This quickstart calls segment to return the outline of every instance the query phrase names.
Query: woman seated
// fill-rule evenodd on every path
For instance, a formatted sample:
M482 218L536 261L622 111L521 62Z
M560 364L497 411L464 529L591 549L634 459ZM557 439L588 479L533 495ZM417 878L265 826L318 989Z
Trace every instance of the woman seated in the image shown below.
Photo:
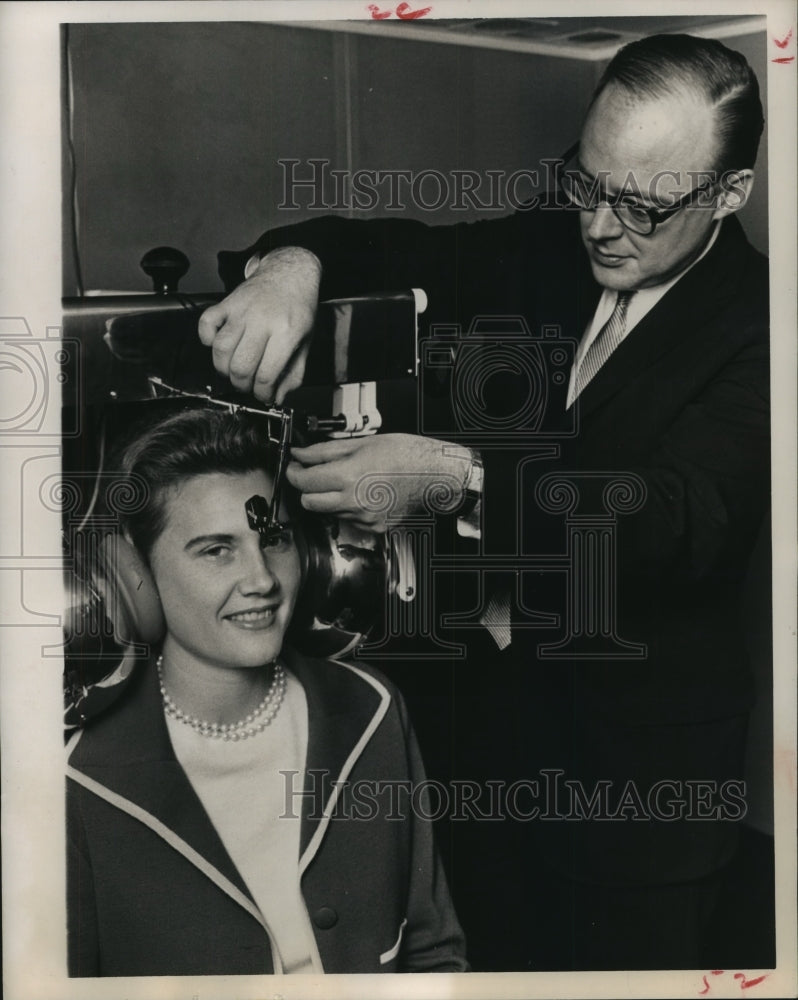
M124 540L141 556L140 587L155 587L166 620L163 642L113 705L72 736L68 748L68 907L70 976L98 976L465 971L464 943L433 844L423 767L402 699L389 682L367 666L305 658L283 644L300 584L300 559L285 508L278 513L283 530L266 534L255 531L245 507L253 497L271 498L276 460L269 450L265 420L203 409L175 414L142 434L124 453L122 467L130 482L146 486L144 503L123 525Z

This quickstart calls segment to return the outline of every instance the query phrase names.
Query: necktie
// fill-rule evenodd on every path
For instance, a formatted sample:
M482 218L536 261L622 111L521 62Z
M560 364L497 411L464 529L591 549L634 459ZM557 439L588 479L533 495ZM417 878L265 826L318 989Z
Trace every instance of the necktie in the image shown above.
M504 650L511 642L510 593L508 587L499 587L489 598L480 622L488 631L494 640L499 650Z
M576 373L574 393L574 399L582 392L620 343L626 330L626 318L629 301L635 293L631 291L622 291L617 294L616 303L610 316L591 344Z

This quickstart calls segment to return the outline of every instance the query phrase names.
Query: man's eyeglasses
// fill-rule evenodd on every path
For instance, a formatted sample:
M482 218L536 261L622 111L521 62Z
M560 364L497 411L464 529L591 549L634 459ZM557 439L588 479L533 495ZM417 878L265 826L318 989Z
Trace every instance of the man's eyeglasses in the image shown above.
M716 187L715 180L708 180L688 192L668 208L656 208L642 204L626 190L611 198L601 191L598 178L589 178L577 168L560 170L558 178L560 187L568 200L580 209L594 211L602 204L607 204L624 227L637 234L647 236L652 234L658 226L695 201L700 194ZM578 150L578 145L571 148L563 157L563 163L568 164Z

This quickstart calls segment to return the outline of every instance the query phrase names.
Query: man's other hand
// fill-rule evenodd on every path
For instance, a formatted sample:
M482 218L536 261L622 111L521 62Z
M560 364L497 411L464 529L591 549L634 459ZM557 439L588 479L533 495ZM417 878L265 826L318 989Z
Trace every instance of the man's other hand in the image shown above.
M379 434L374 436L333 440L292 449L292 460L286 471L288 481L302 493L301 503L307 510L335 515L367 530L384 532L389 520L394 523L425 510L433 512L457 511L463 500L463 485L469 473L472 455L467 448L432 438L403 434Z
M199 335L202 343L212 348L214 366L240 391L253 393L260 401L281 403L287 393L301 384L304 373L309 341L318 303L321 264L312 252L300 248L288 247L275 250L261 259L254 274L223 300L205 311L199 320Z

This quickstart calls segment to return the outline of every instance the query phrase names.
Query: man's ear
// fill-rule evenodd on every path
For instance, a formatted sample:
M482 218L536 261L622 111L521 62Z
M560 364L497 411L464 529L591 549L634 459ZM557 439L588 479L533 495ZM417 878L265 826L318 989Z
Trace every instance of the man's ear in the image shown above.
M753 188L754 180L754 172L751 168L737 171L730 171L724 174L720 181L720 185L718 206L712 219L720 219L739 211L747 202Z
M126 642L158 643L163 637L166 630L164 615L155 581L147 563L128 537L117 531L105 537L101 547L102 565L100 575L101 579L95 581L105 601L107 615L113 624L117 639Z

